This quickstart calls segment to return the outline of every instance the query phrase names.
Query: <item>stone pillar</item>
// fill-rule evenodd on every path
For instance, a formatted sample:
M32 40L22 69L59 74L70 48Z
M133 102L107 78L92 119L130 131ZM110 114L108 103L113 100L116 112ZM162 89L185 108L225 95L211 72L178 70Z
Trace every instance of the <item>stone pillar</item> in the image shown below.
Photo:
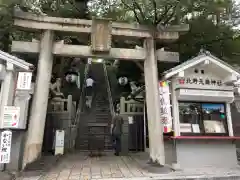
M172 109L172 117L174 117L173 122L174 136L180 136L179 127L180 127L179 124L180 124L179 119L179 108L178 110L179 106L178 108L179 104L177 98L177 96L175 88L175 83L174 78L171 83L171 93Z
M35 91L33 97L29 121L28 132L24 152L23 165L23 169L28 164L34 161L40 157L41 153L44 133L46 115L47 111L48 99L49 91L53 60L53 56L52 52L53 48L53 38L54 36L53 31L45 30L42 35L40 47L40 51L38 63L37 74L35 87Z
M150 160L159 164L163 165L165 164L165 160L163 134L163 129L162 124L160 121L160 104L159 91L157 69L157 61L155 57L155 43L153 38L150 38L145 40L144 49L145 47L146 53L146 59L144 62L145 86L146 90L147 116L148 118L149 142L150 158Z

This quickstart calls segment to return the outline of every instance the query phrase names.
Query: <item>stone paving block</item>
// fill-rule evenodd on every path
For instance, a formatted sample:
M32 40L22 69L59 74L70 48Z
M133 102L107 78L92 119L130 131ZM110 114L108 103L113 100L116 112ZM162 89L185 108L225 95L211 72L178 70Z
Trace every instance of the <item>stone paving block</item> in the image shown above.
M58 177L58 178L62 178L65 179L69 177L69 173L68 175L62 174L61 173Z
M88 164L88 166L84 166L81 170L83 171L81 172L90 172L90 168L91 169L89 166Z
M71 176L80 176L81 174L81 172L79 171L74 172L72 171L70 175Z
M47 177L43 179L46 180L57 180L57 176L56 178L52 177Z
M104 174L103 173L102 178L111 178L111 174Z
M91 178L94 179L101 179L103 177L100 175L92 175Z
M111 170L110 167L105 168L101 169L101 174L106 175L107 175L111 174Z
M59 173L50 173L45 176L46 177L54 177L52 178L57 177L59 176Z
M91 176L87 175L81 175L80 178L80 180L90 180L91 178Z
M41 176L35 176L31 177L26 177L21 180L40 180Z
M80 175L78 176L79 175L75 176L69 176L69 180L79 180L80 179Z

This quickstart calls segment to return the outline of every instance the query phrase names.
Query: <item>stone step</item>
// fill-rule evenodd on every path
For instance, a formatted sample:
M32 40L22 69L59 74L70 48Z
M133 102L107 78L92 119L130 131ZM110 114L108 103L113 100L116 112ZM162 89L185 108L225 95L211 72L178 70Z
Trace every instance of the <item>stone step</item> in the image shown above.
M96 104L105 103L109 103L109 102L108 98L103 100L97 100L96 98Z
M108 114L96 114L95 118L97 119L98 118L108 118L112 116Z
M97 103L104 103L109 102L109 101L108 97L100 98L101 97L96 97L95 99Z
M96 111L106 110L110 110L109 106L103 105L104 106L98 105L96 105L95 110Z
M110 116L110 114L108 113L102 112L104 113L99 113L95 115L97 116Z
M110 107L108 106L96 106L95 111L110 111Z
M91 123L97 123L95 122L100 123L105 123L110 125L111 121L112 120L106 119L100 119L94 122L88 122Z
M104 108L108 107L109 109L109 103L101 103L103 104L99 103L96 103L96 107L106 107Z
M111 113L109 108L105 108L103 109L101 108L97 108L91 113L96 114L98 113L103 114L110 114Z
M110 111L110 110L109 106L96 106L95 111L95 112L98 111Z
M107 113L96 113L94 118L108 117L111 117L111 115Z
M93 138L93 140L97 138L85 137L87 138L81 138L77 139L78 142L79 140L78 145L84 145L88 144ZM104 142L105 146L113 144L112 143L112 142L111 138L104 138L106 139L101 138L99 139L103 141L101 142Z
M96 104L96 107L100 107L109 108L109 103L105 103L107 104Z
M76 145L77 148L83 150L88 150L89 145L91 145L90 139L92 139L98 141L103 141L104 145L104 149L112 149L112 142L110 134L111 113L110 112L108 95L107 90L107 84L105 81L103 65L101 64L92 64L90 67L91 74L92 74L96 81L96 93L93 102L92 107L94 108L86 113L85 112L85 116L82 120L80 116L80 119L78 133L78 135Z
M101 102L97 103L96 101L96 106L109 106L109 102Z
M106 121L113 118L110 117L112 116L98 116L95 118L97 122L106 120Z
M109 125L106 123L88 123L88 127L105 127Z

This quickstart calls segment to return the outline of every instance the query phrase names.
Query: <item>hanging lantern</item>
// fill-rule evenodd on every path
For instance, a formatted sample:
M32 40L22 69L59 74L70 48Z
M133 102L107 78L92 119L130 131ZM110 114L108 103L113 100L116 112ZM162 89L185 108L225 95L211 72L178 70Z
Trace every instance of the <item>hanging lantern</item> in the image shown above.
M118 80L118 81L121 86L125 86L128 82L128 78L126 77L120 77Z
M76 83L78 77L78 73L75 71L77 70L71 69L68 71L67 72L65 75L66 81L70 83Z

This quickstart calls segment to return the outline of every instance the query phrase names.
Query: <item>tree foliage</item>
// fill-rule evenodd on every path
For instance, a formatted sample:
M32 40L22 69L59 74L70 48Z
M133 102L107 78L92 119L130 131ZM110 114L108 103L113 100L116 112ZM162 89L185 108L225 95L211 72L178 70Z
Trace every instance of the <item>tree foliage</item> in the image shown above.
M181 55L181 60L186 60L194 56L198 53L200 49L204 49L208 50L220 58L227 58L229 63L238 63L236 58L233 52L239 52L239 46L240 40L238 36L234 39L236 32L231 29L231 27L223 25L217 26L210 20L208 20L203 17L199 17L195 19L192 19L188 22L191 28L190 28L189 32L181 36L177 44L172 45L173 49L178 50Z
M126 21L126 22L143 24L151 26L158 26L156 25L167 26L173 24L186 23L190 23L190 31L180 37L179 41L176 43L168 45L161 45L172 50L180 52L181 59L185 60L199 52L200 48L205 48L220 57L226 57L231 62L238 63L237 60L236 55L239 51L239 38L232 38L234 37L238 37L237 31L232 29L239 25L239 17L240 11L239 5L231 0L37 0L0 0L0 48L6 51L9 50L9 46L12 38L19 40L24 39L30 39L36 35L17 31L12 25L12 11L15 6L25 11L54 16L76 18L90 18L91 16L106 17L118 21ZM120 46L126 45L119 42L114 42L115 45ZM73 39L69 36L67 37L60 37L60 39ZM126 64L122 66L126 69Z
M239 64L238 57L240 41L238 31L233 29L239 25L240 14L239 11L239 4L231 0L154 0L105 0L104 2L99 0L94 0L90 10L94 15L105 17L110 17L116 20L134 22L154 26L167 26L173 24L189 23L190 27L190 31L181 36L179 40L172 44L161 44L160 48L165 46L166 49L179 52L181 61L184 61L192 57L197 55L201 48L208 50L214 54L230 63ZM119 71L119 75L123 75L124 71L127 76L130 76L131 69L137 72L133 76L132 78L136 79L136 74L139 74L134 63L120 62ZM160 70L166 70L166 65L161 66Z

